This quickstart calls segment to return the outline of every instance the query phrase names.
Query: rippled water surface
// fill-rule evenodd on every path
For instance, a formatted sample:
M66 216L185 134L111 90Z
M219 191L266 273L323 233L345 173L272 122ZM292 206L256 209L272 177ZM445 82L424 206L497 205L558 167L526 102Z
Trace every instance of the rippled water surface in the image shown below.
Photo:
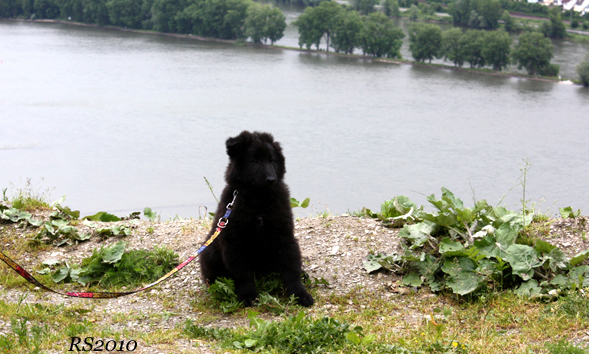
M377 209L382 201L403 193L421 205L426 203L424 195L438 194L444 185L471 206L473 191L477 199L486 198L494 205L514 184L526 157L532 165L527 176L526 198L541 203L543 211L569 205L589 211L588 174L589 90L578 86L457 72L451 70L380 63L278 49L270 49L56 24L0 21L0 189L10 187L9 194L30 178L39 190L50 188L54 200L67 193L66 205L88 214L103 210L122 214L149 206L167 216L197 217L199 206L213 207L216 203L203 178L207 177L219 195L224 183L223 174L227 161L224 144L226 138L237 134L243 129L269 131L282 143L287 160L287 180L293 196L299 199L310 197L316 211L330 210L337 214L366 207ZM518 183L503 202L516 209L523 191Z

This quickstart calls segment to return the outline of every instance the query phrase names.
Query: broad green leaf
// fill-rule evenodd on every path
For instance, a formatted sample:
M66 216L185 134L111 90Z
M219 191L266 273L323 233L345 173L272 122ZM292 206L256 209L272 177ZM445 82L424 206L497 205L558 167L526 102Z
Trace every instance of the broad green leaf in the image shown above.
M518 234L521 230L521 226L513 226L507 223L503 223L499 228L495 230L495 236L497 243L499 243L503 249L505 249L514 244Z
M291 197L290 199L291 207L292 208L298 207L301 204L296 199ZM151 211L151 209L150 208L145 208L145 210L149 209L150 213ZM145 211L144 212L145 214Z
M520 296L527 296L531 297L539 295L541 293L541 289L538 285L538 283L535 279L531 279L527 281L522 283L518 289L514 290L514 293Z
M534 246L534 249L541 253L545 253L546 254L550 253L553 249L558 248L548 242L547 242L540 239L536 239Z
M373 272L382 268L381 264L379 262L379 255L369 254L368 256L363 259L363 265L367 272L369 273Z
M358 335L354 332L349 332L346 334L346 338L350 341L356 345L359 345L361 342L362 341Z
M396 196L392 199L385 202L381 204L381 219L393 218L401 216L407 214L411 210L417 209L417 206L406 196L402 195L400 196Z
M431 203L434 206L440 211L445 212L443 211L448 211L448 208L447 203L441 200L436 200L434 194L429 195L431 196L426 197L427 201Z
M417 287L422 286L423 282L421 278L417 272L411 272L404 276L402 281L403 285L408 286Z
M35 227L39 227L45 223L41 220L31 219L27 219L27 221L31 226Z
M472 272L462 271L453 276L448 277L446 281L446 285L452 289L454 293L461 295L465 295L474 291L480 287L483 284L484 278L482 275Z
M107 248L104 253L103 258L103 262L112 264L117 263L121 259L125 249L125 243L121 241Z
M435 230L434 225L430 224L432 223L425 222L415 224L411 225L404 225L403 229L399 233L399 237L405 238L411 241L410 249L417 248L423 246L423 244L429 240L430 236Z
M453 241L449 238L448 237L444 237L441 241L439 245L439 251L441 254L445 254L449 256L457 255L457 253L463 253L460 251L464 251L464 247L461 243L457 241Z
M106 212L99 212L93 215L87 216L83 219L94 221L109 222L119 221L122 219L112 214L110 214Z
M307 208L308 207L310 202L310 198L306 198L300 205L300 207L305 208Z
M551 250L548 254L544 254L543 259L549 261L549 267L553 272L557 272L560 269L565 269L569 266L569 262L564 252L559 248L555 247L555 248Z
M463 203L460 199L455 197L454 194L444 187L442 187L442 199L449 203L452 208L456 211L464 209L464 207Z
M80 234L78 233L74 236L74 240L75 239L79 241L83 241L87 240L91 238L92 234L88 233L84 233Z
M584 261L589 258L589 249L586 250L581 252L574 256L570 261L571 266L575 267L576 266L580 264Z
M484 255L489 258L503 257L501 249L498 246L495 237L489 235L485 235L482 239L474 241L474 246L478 249L480 254Z
M155 220L157 217L157 213L150 208L148 207L146 207L143 212L147 219L151 221Z
M60 264L61 262L57 260L53 259L48 259L50 260L43 261L42 264L45 265L50 266Z
M48 274L52 271L51 270L50 268L45 268L43 269L35 272L42 275Z
M68 267L62 267L62 268L56 271L52 276L52 280L56 283L58 283L66 279L69 274L70 268Z
M474 215L473 211L469 208L463 208L465 209L460 209L456 210L456 211L459 221L463 221L468 223L472 221L473 220L475 215Z
M440 264L439 259L432 255L422 252L419 260L414 262L413 264L417 269L422 277L426 279L433 279L435 274L438 270L440 268Z
M512 269L512 273L518 275L525 281L529 280L533 276L534 268L541 266L544 263L538 259L536 253L533 248L525 245L515 244L508 247L504 258L509 263Z
M563 208L559 208L559 211L563 219L564 218L575 218L580 217L581 213L581 211L580 209L575 212L571 206L570 206Z
M450 275L454 275L459 273L463 271L474 272L477 268L477 264L473 260L466 257L452 257L445 260L444 264L441 269L445 273Z
M257 344L257 340L251 339L246 339L244 343L246 348L250 348L256 345Z
M442 267L442 271L447 274L446 285L452 289L455 294L464 295L474 291L480 287L484 281L485 277L476 272L477 266L476 262L466 257L455 257L447 259Z
M421 216L423 219L444 227L452 226L452 225L456 224L458 220L456 215L454 214L447 214L441 213L435 214L423 213Z
M76 220L78 219L80 215L80 211L76 210L77 211L73 211L68 207L67 206L63 207L59 205L55 206L63 213L69 216L73 219Z
M571 269L569 273L569 277L570 281L574 283L578 283L581 282L583 287L589 286L589 266L587 265L582 265Z
M570 282L569 278L561 274L557 275L550 281L551 286L552 285L554 285L559 287L563 287L568 286L568 285Z

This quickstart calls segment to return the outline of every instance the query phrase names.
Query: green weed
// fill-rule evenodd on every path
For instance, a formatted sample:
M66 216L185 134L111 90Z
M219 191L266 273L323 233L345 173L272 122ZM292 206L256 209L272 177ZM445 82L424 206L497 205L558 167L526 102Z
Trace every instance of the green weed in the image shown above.
M38 209L46 209L50 207L48 200L49 196L49 190L44 191L40 191L38 185L33 185L32 179L28 178L25 182L24 187L17 189L15 195L11 201L13 209L14 208L22 210L30 211ZM8 199L6 196L6 190L4 190L3 197L4 200ZM42 178L39 183L40 184L42 182Z
M360 326L352 328L349 324L341 322L332 318L326 317L317 320L306 317L303 311L293 316L288 316L282 321L271 321L258 318L258 313L250 310L248 316L250 323L250 329L244 333L230 329L201 327L188 320L185 324L185 333L194 338L212 338L220 341L222 346L226 348L279 353L312 353L331 352L343 349L343 348L369 344L373 340L372 336L366 341Z
M546 347L549 351L549 353L554 354L585 354L589 353L587 349L580 348L570 343L567 340L563 339L558 342L554 344L555 343L546 343Z
M415 287L426 285L434 292L449 290L456 294L467 295L488 287L497 287L501 289L516 288L516 294L543 297L555 296L552 290L572 288L578 283L578 277L589 278L589 266L578 265L589 257L589 250L580 253L569 260L561 249L535 237L524 230L528 230L533 217L533 211L526 209L525 194L522 200L522 212L514 212L502 207L493 207L484 200L475 201L474 208L465 207L463 202L447 189L442 187L442 197L438 200L433 194L426 198L438 211L432 213L424 211L423 206L418 207L405 196L396 197L383 203L380 213L366 212L392 225L404 224L398 235L404 242L404 250L399 254L372 253L363 262L368 273L383 268L403 274L403 285ZM585 286L581 281L579 287Z
M175 267L178 263L178 255L172 251L165 248L155 247L153 251L137 250L125 252L125 245L122 241L107 247L103 247L98 250L94 250L92 256L83 259L79 267L70 267L66 265L55 272L52 276L53 281L57 283L62 281L69 282L77 282L83 285L99 285L104 288L115 288L124 286L132 288L136 288L143 284L157 280Z
M279 314L283 313L296 303L296 298L293 296L288 297L282 286L282 282L280 278L277 274L269 274L256 279L256 288L260 290L258 300L255 305L258 309L265 310L272 313ZM226 313L232 313L244 307L243 303L239 301L235 291L234 280L227 278L219 278L206 289L213 300L216 306Z

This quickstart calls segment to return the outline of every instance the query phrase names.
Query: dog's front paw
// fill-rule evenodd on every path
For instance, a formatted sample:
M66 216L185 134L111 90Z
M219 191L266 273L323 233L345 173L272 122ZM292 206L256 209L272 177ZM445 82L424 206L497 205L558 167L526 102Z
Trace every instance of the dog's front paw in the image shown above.
M245 307L251 307L257 299L258 295L257 293L249 293L247 294L239 295L237 299L243 303Z
M309 307L313 305L314 304L314 300L310 294L306 292L305 292L298 295L297 300L298 304L299 304L305 307Z

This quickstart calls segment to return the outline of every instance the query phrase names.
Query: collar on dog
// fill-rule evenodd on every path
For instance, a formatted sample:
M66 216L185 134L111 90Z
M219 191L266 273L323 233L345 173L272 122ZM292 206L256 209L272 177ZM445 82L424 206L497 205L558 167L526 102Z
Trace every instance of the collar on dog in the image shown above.
M61 292L50 288L42 284L23 268L3 253L0 250L0 260L4 261L9 266L29 282L47 291L71 297L86 298L116 298L140 292L148 289L164 281L193 261L205 248L209 246L225 227L228 223L230 214L237 195L237 190L235 190L233 194L233 200L227 205L225 214L219 219L215 232L198 250L196 255L188 257L187 259L161 278L154 282L142 288L128 292Z

